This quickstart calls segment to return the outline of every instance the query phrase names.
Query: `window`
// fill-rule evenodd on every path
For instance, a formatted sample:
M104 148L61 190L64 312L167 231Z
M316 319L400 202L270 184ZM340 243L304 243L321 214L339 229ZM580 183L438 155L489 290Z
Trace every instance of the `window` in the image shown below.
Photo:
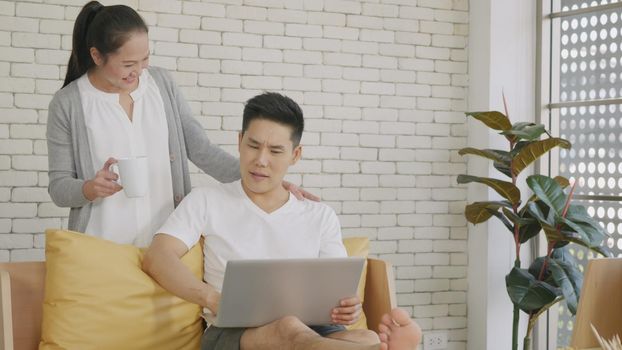
M538 112L540 119L553 133L569 140L572 144L572 150L562 150L543 165L541 171L562 175L576 183L574 200L584 205L595 219L599 220L611 237L606 243L616 256L622 255L622 1L614 0L541 0L538 8L539 22L539 77L540 83L537 99L540 108ZM553 320L547 336L553 339L545 342L562 348L570 343L574 319L562 303L556 324L553 315L548 316ZM571 251L584 267L593 254L574 245ZM553 345L546 346L544 342L539 342L538 349L555 349Z

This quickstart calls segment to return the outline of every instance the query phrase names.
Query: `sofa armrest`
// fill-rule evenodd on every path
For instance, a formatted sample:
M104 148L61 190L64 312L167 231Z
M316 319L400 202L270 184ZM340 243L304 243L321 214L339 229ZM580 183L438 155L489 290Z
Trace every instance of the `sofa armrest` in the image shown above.
M45 262L16 262L14 263L0 263L1 302L3 323L1 332L3 338L0 344L0 350L12 350L13 348L23 350L34 350L38 349L41 333L41 325L44 294ZM12 339L8 344L7 339Z
M392 265L386 261L368 258L366 283L365 288L365 296L363 304L363 309L367 318L367 322L368 328L377 332L383 314L390 312L396 305L395 286Z
M12 312L11 293L10 276L8 272L0 269L0 350L13 350L13 331Z

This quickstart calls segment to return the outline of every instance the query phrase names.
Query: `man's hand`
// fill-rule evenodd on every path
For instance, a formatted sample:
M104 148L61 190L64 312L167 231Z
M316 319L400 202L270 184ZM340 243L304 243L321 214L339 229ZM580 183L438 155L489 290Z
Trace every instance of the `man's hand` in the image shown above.
M333 309L331 317L334 324L350 325L356 322L359 318L361 314L362 306L359 298L356 295L355 297L347 298L340 300L340 306Z
M210 287L205 296L205 302L202 306L206 307L214 314L212 315L217 315L219 311L220 310L218 310L221 297L221 293L217 292L215 289Z

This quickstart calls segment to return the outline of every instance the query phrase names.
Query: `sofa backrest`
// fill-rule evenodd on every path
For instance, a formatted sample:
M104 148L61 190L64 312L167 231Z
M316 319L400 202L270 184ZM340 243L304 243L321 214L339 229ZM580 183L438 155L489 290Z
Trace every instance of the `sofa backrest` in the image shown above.
M42 308L44 296L45 262L19 262L17 263L0 263L0 350L34 350L38 349L41 336ZM396 306L394 281L391 264L381 260L368 259L368 268L365 300L363 307L367 315L368 327L376 331L382 315Z
M1 313L3 325L0 334L0 349L31 350L38 348L41 332L42 308L44 296L45 262L21 262L17 263L0 263L0 289L2 294ZM8 317L12 317L12 328L9 322L4 322Z

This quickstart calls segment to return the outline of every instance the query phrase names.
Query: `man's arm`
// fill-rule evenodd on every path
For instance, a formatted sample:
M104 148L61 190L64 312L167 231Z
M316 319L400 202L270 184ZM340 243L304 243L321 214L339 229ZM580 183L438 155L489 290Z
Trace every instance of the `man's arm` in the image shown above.
M181 258L188 250L185 244L180 240L172 236L165 234L157 234L154 238L144 257L142 265L143 270L161 285L165 289L183 299L209 309L215 314L217 311L220 298L220 294L212 287L206 283L196 278L189 268L182 263Z
M341 227L337 216L334 211L331 209L326 211L321 232L320 257L346 257L347 253L343 244L341 232ZM358 296L341 299L338 307L333 308L331 315L333 324L348 325L356 323L361 316L362 306L361 302Z

